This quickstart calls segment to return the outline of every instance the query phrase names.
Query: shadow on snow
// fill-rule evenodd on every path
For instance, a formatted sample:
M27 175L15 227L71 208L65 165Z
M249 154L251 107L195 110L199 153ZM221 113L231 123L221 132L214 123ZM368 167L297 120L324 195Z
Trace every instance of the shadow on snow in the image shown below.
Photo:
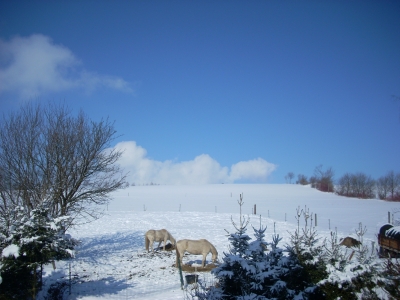
M76 248L77 251L76 258L81 259L94 258L99 257L110 256L110 253L124 252L128 249L132 249L132 251L144 250L144 233L137 231L132 233L124 232L122 233L118 232L113 234L103 235L98 237L90 238L82 238L81 241L82 241L81 245Z

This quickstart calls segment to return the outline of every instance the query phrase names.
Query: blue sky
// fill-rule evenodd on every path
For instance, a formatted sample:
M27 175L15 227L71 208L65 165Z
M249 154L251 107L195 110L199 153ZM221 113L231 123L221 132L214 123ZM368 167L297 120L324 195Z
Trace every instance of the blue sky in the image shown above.
M0 6L0 109L7 114L28 101L43 102L64 102L76 111L82 109L93 121L109 116L120 136L113 146L126 150L121 164L130 172L130 181L138 183L153 182L163 184L182 183L259 182L284 183L287 172L311 176L316 166L333 167L337 179L345 173L363 172L376 179L392 170L400 172L400 101L392 97L400 95L400 3L396 1L1 1Z

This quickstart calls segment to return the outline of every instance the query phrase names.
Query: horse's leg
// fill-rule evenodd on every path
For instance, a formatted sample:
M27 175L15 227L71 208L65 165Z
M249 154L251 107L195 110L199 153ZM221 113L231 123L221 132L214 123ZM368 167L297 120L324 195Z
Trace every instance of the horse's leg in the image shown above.
M202 267L204 268L205 267L205 263L207 254L203 254Z
M154 240L153 238L150 238L150 247L152 252L154 252L154 246L153 248Z

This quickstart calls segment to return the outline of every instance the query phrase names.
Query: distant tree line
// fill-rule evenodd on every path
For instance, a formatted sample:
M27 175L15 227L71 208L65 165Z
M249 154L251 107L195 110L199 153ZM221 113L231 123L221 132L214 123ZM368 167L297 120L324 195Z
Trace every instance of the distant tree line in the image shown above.
M315 168L313 176L309 178L303 174L298 174L296 184L306 185L310 184L312 187L324 192L330 192L335 193L341 196L351 197L364 199L377 198L390 201L400 201L400 173L396 173L393 171L389 171L386 175L382 176L376 180L362 172L352 173L346 173L337 180L335 185L334 172L331 167L325 170L323 168L321 164ZM286 183L291 183L291 181L295 176L293 172L289 172L285 177Z
M130 185L133 186L142 186L140 185L145 186L156 186L161 184L158 183L154 183L152 182L148 183L144 183L140 184L134 182ZM129 187L129 184L128 185Z

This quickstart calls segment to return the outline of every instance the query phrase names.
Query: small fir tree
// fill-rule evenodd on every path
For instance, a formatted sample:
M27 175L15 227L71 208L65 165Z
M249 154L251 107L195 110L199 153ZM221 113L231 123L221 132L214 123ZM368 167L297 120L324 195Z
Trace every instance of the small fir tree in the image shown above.
M291 256L296 256L302 266L309 275L310 281L316 283L323 279L327 276L325 261L324 243L319 243L320 239L318 237L317 231L313 225L313 214L309 212L308 208L301 209L298 207L296 212L297 228L294 233L290 233L290 245L286 248ZM300 220L304 217L304 227L300 229Z
M267 251L268 243L264 241L265 233L267 227L262 228L261 221L261 215L260 218L260 226L259 230L253 227L254 232L255 240L250 243L248 248L249 250L249 256L253 267L249 270L248 274L251 284L251 290L252 294L257 295L261 295L264 288L264 271L266 268L267 256L265 251Z
M219 279L219 287L216 291L212 291L213 297L222 297L218 299L229 299L248 294L251 289L251 283L246 273L253 267L248 264L249 252L248 250L250 237L246 234L249 218L242 217L241 211L243 203L243 197L241 193L238 203L240 207L240 222L238 226L232 219L232 222L237 232L228 235L231 246L228 253L224 253L223 263L219 266L211 271Z
M18 295L26 299L29 294L30 298L34 299L42 284L42 273L43 265L55 260L66 258L73 256L73 249L77 242L64 233L65 224L69 217L51 218L48 207L42 206L31 211L27 217L23 207L15 207L15 217L12 224L8 226L2 226L2 237L1 241L2 255L3 260L0 269L3 279L1 294L6 296L9 295ZM15 249L11 253L9 249Z

